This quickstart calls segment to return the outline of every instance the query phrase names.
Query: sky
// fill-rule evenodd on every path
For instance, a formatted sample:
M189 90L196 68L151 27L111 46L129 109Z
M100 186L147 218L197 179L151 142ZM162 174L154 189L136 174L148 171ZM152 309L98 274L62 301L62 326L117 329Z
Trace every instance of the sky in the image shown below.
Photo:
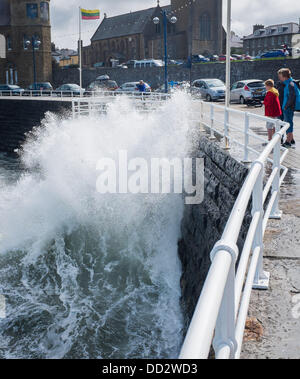
M111 16L156 6L158 0L63 0L51 0L52 39L58 48L76 48L78 37L78 22L79 6L87 9L100 9L102 22L104 12L109 16ZM299 22L300 14L300 0L232 0L232 30L241 36L251 34L253 25L257 23L267 25L293 21L294 22ZM92 36L99 24L99 20L93 21L82 21L82 34L84 45L88 45ZM170 4L170 0L160 0L160 5L166 5ZM223 5L226 7L226 0ZM186 0L187 4L190 1Z

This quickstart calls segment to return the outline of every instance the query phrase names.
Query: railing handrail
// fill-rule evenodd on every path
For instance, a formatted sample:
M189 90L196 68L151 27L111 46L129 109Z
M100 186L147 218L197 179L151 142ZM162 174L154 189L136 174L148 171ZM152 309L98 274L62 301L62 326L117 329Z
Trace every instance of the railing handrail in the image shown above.
M220 241L217 242L211 254L212 263L181 351L180 358L185 359L206 359L209 354L214 334L214 347L217 359L232 358L240 358L243 336L252 288L266 289L268 285L269 274L263 271L263 240L268 218L280 218L279 204L280 186L288 170L281 166L283 159L286 155L286 150L281 158L281 140L289 127L288 123L256 115L255 118L264 121L273 122L277 132L260 155L253 163L233 208ZM235 267L239 254L237 242L250 202L252 196L252 219L241 255L237 273ZM265 164L270 161L274 164L272 173L264 191L263 181ZM225 114L229 112L242 114L243 112L222 107L218 105L210 105L212 107L224 110ZM272 195L265 211L264 207L272 185ZM249 134L249 127L245 119L245 135ZM252 250L253 254L250 263L247 277L245 277ZM210 125L204 123L204 126L214 128L213 118ZM226 124L222 136L226 137ZM273 159L268 158L273 151ZM211 119L215 113L211 111ZM243 293L242 291L245 280L246 281ZM203 121L203 113L200 117ZM225 122L229 118L225 116Z

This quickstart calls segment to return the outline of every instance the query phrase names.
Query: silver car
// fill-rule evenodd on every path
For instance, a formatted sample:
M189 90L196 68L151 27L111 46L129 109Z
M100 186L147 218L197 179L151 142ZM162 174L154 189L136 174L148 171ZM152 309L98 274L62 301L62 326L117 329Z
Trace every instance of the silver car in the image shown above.
M200 96L208 101L224 100L225 99L225 95L226 89L224 82L218 79L198 79L193 82L191 91L193 95Z
M138 88L139 82L129 82L121 85L116 91L116 93L133 92L137 92L138 90ZM148 83L144 83L146 87L146 91L144 92L151 92L151 88Z
M242 104L249 104L255 102L263 101L266 95L266 91L264 83L262 80L245 80L234 83L231 88L231 102L236 102Z

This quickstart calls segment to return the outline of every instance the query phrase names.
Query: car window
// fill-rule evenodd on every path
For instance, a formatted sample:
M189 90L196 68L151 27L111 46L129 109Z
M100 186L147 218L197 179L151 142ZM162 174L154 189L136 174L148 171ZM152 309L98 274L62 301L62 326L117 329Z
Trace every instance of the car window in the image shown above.
M243 88L244 87L244 83L240 82L237 84L237 89Z
M248 83L248 87L251 88L264 88L264 83L261 81L255 81L257 82L252 82Z
M235 90L237 87L238 83L234 83L232 86L231 90Z
M224 85L224 84L221 80L217 79L213 79L215 80L210 80L206 82L206 85L210 88L219 87L223 87Z

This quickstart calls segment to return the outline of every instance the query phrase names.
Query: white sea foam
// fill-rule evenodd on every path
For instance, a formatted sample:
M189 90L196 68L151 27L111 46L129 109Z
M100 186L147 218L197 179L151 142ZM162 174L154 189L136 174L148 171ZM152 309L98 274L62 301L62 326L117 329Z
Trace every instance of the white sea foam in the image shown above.
M0 321L0 357L75 358L168 358L177 356L182 338L182 315L179 303L181 266L177 254L177 243L180 237L180 225L183 209L183 201L180 195L101 195L96 191L97 161L103 157L116 157L119 150L127 150L130 157L184 157L186 149L186 136L188 128L187 114L190 108L188 96L178 93L159 110L147 115L138 113L131 102L123 98L111 104L106 115L77 120L63 119L48 115L42 126L36 130L23 147L21 158L26 169L17 183L0 185L0 292L7 300L7 318Z

